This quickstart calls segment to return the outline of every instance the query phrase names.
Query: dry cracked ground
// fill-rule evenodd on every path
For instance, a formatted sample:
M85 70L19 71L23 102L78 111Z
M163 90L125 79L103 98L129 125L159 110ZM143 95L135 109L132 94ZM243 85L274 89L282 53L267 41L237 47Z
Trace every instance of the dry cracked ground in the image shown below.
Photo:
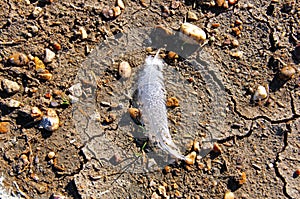
M0 167L1 178L0 198L177 198L299 198L300 168L300 84L299 73L300 51L300 3L295 0L241 0L191 1L125 0L121 1L81 0L2 0L0 4L0 72L1 76ZM205 157L200 158L200 154L193 165L181 161L147 172L131 168L140 161L150 164L145 145L137 144L132 132L137 126L126 111L132 106L131 85L135 85L135 77L144 61L147 54L151 54L151 42L141 47L139 43L145 27L154 28L159 26L162 36L158 39L163 43L170 31L178 31L184 22L191 23L204 30L207 40L201 41L202 49L198 51L209 67L199 71L191 66L181 57L171 56L166 46L161 48L161 54L168 66L168 71L176 70L175 83L166 84L167 96L178 98L180 107L167 108L170 128L174 130L172 136L186 137L175 130L180 128L195 140L201 140L212 132L219 134L214 147ZM76 105L76 92L86 96L90 90L96 90L92 105L98 110L96 117L87 107L88 101L81 106ZM132 69L132 79L124 83L117 74L119 61L128 61ZM121 38L120 34L136 36L136 45L132 39L129 46L116 42ZM118 167L124 153L134 161ZM96 46L111 43L107 52ZM122 149L120 155L109 148L116 146ZM187 155L193 151L187 146L181 150ZM78 80L85 89L74 86ZM49 123L49 118L55 121L59 118L59 123Z

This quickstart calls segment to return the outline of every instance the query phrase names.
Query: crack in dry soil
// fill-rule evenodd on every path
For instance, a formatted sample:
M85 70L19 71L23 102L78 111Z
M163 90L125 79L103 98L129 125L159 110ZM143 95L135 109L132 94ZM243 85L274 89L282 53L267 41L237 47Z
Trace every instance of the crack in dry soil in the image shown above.
M250 118L243 114L237 110L237 103L234 97L231 94L231 99L234 104L234 112L239 116L246 120L250 120L252 121L250 129L246 134L241 136L237 135L238 136L232 136L219 141L221 143L227 142L236 138L240 140L244 139L242 138L250 137L253 131L252 129L254 121L260 119L264 119L268 121L272 124L279 124L283 123L288 124L291 122L295 121L300 116L296 113L296 109L294 103L294 98L291 93L291 106L293 114L292 117L284 119L278 120L273 120L268 117L263 115L252 118ZM284 184L283 188L283 192L286 197L290 199L294 199L287 192L287 182L283 175L280 174L279 169L278 163L280 160L280 154L285 151L285 150L288 145L288 133L292 131L290 125L287 125L288 130L283 132L284 137L283 141L284 145L281 151L276 154L276 158L274 164L275 173L277 177L279 177Z
M287 187L286 189L287 183L287 182L285 178L280 174L279 169L278 163L280 160L280 154L285 150L288 145L288 133L292 131L291 130L290 125L287 125L288 130L286 131L284 131L284 145L282 149L278 154L277 152L276 158L274 164L275 173L277 177L279 177L284 184L283 188L283 192L286 197L290 199L294 199L287 193Z
M255 117L252 118L245 115L240 112L237 107L237 103L234 97L231 94L231 100L234 104L234 110L237 115L238 113L238 116L246 120L252 120L264 119L268 121L272 124L274 124L287 123L295 120L300 117L296 112L295 107L293 103L293 97L291 97L291 106L293 114L290 118L286 118L277 120L273 120L271 119L267 116L263 115L259 115ZM230 96L230 93L229 94Z

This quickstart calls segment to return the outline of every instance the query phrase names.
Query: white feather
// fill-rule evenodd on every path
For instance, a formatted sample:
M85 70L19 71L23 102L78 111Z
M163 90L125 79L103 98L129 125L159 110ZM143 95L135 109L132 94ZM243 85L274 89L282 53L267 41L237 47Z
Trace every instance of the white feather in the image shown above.
M180 159L186 159L179 151L177 147L172 140L169 130L168 126L168 122L166 105L165 101L166 99L164 82L162 70L164 65L163 60L159 58L158 52L156 57L148 56L145 61L144 67L139 77L138 82L138 94L139 102L141 106L142 115L142 119L145 125L150 141L154 143L157 143L160 148L166 152Z

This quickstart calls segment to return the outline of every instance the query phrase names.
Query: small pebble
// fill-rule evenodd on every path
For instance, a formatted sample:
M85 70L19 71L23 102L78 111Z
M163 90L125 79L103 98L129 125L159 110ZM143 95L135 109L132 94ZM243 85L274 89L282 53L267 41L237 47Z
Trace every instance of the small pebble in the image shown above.
M9 132L10 130L10 123L8 122L0 122L0 134L4 134Z
M123 0L117 0L116 5L120 7L121 9L125 9L125 6Z
M13 64L17 66L22 66L28 64L29 60L27 56L26 55L22 53L16 52L17 53L13 53L11 56L10 54L8 61Z
M168 53L168 58L171 59L178 59L179 58L178 54L174 53L176 52L170 51Z
M20 107L21 103L22 102L12 99L10 99L7 105L8 105L9 108L16 108Z
M265 87L261 85L260 84L257 88L257 89L254 94L252 98L254 101L262 100L266 98L267 98L268 94L268 93Z
M111 123L116 120L116 115L112 113L110 113L108 117L105 117L105 122L107 123Z
M185 160L186 164L191 165L192 165L196 162L195 161L197 155L195 151L192 152L186 156L185 157L186 159Z
M293 78L296 72L296 69L294 67L290 66L287 66L283 67L280 71L279 78L285 81Z
M102 13L104 17L108 19L112 18L114 14L112 8L111 10L108 6L104 6L102 10Z
M171 97L167 99L166 104L167 107L178 107L179 106L179 102L177 98L175 97Z
M228 2L230 5L234 5L237 1L238 0L228 0Z
M180 192L177 190L175 190L175 194L174 195L179 198L183 197L182 196L181 192Z
M238 37L241 33L241 27L233 27L232 30Z
M170 173L171 171L171 167L167 165L168 166L165 166L164 170L166 173Z
M23 154L20 156L21 161L25 164L23 165L28 165L29 163L29 161L27 155Z
M158 188L159 194L165 197L167 197L166 188L163 186L159 186Z
M32 107L31 112L30 114L32 118L37 119L35 118L40 118L44 115L43 114L39 108L37 107Z
M197 15L193 12L189 11L188 10L187 17L188 20L197 21L198 19Z
M273 168L274 167L273 163L269 163L268 166L269 168Z
M43 10L41 7L35 7L32 13L32 15L34 18L38 17Z
M50 104L51 107L58 107L59 105L59 103L55 101L51 101Z
M212 7L216 6L216 2L212 0L213 1L208 2L208 6L211 7Z
M215 3L218 4L216 5L220 7L223 6L223 5L225 1L226 0L215 0Z
M44 62L47 63L52 62L55 56L55 53L49 49L47 47L45 50L45 55Z
M37 72L38 78L44 80L51 80L53 76L48 70L44 69L39 69Z
M177 0L172 0L170 8L171 6L172 9L176 9L180 7L179 6L181 5L181 2Z
M79 33L80 33L82 39L86 39L88 36L88 35L84 27L80 27L79 29Z
M239 45L239 43L237 39L233 39L231 42L233 47L238 47Z
M173 185L172 183L172 188L175 189L175 190L179 188L179 187L175 182Z
M206 162L206 167L209 172L212 168L212 163L211 159L208 159Z
M232 191L227 191L224 196L224 199L234 199L234 193L230 192Z
M228 191L228 192L225 193L224 198L225 199L234 199L235 197L233 192Z
M196 152L200 152L200 142L195 140L193 143L193 148Z
M44 94L44 96L46 99L50 99L51 101L52 97L52 94L48 92Z
M151 196L151 199L161 199L161 197L155 192L153 192Z
M220 27L220 23L212 23L211 27L213 28L217 28Z
M34 61L34 56L30 54L29 53L28 57L30 61Z
M236 25L240 25L244 23L240 20L238 18L235 22Z
M128 113L130 114L131 118L135 120L140 118L141 117L141 113L139 109L135 108L128 108Z
M200 162L198 164L198 168L200 169L204 169L205 168L205 164Z
M46 114L43 118L39 125L39 128L42 128L48 131L54 131L58 129L59 127L59 118L55 110L50 108L48 109L47 110Z
M151 187L152 187L156 186L156 182L152 179L151 178L149 185Z
M243 56L243 52L241 51L234 51L236 52L231 52L230 55L235 58L241 59Z
M206 39L206 34L202 29L197 26L193 25L194 24L188 23L187 22L182 24L180 29L182 33L193 38L194 39L199 42L200 41L202 41Z
M52 151L48 153L47 156L49 159L53 159L55 156L56 155L55 152Z
M39 30L37 26L28 26L31 28L31 32L34 33L38 33Z
M298 169L295 171L295 175L298 177L300 174L300 169Z
M45 65L44 65L43 61L41 61L38 57L34 57L33 60L35 64L35 69L37 70L41 69L45 69Z
M223 8L228 9L229 7L228 1L225 1L223 5Z
M59 42L54 42L53 47L56 51L62 50L61 49L61 44L57 43Z
M124 61L122 61L119 65L119 70L118 68L119 72L119 75L123 78L129 78L131 75L132 70L131 67L128 62Z
M217 153L222 153L222 148L218 145L220 144L214 143L213 147L213 151Z
M17 82L12 81L7 79L3 79L2 82L2 88L9 94L13 94L19 91L20 91L20 87Z
M245 171L244 173L243 171L241 174L241 179L239 181L239 185L241 185L245 184L247 180L246 175Z
M121 8L118 6L112 8L114 15L114 17L116 17L120 15L121 13Z
M119 164L122 160L121 156L119 155L121 154L116 153L110 158L109 162L114 165L115 165Z

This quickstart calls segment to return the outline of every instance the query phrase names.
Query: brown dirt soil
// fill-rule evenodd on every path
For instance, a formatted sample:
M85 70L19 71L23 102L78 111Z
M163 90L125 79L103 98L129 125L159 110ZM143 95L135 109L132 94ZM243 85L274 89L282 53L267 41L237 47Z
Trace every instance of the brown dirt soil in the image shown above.
M102 10L106 6L115 6L115 0L104 1L98 0L5 0L0 2L0 80L9 79L20 84L20 90L9 95L1 82L0 99L0 174L5 179L0 188L24 198L71 198L224 198L225 192L232 191L236 198L300 198L300 177L296 172L300 167L300 99L299 56L300 32L300 3L295 0L278 1L254 0L240 0L227 8L219 7L205 0L174 1L140 0L124 0L125 8L119 16L108 19L104 17ZM207 41L201 50L202 57L217 75L212 77L212 84L219 82L220 90L213 90L202 71L193 68L181 57L176 60L164 58L168 66L165 74L167 97L178 97L180 107L168 109L169 127L176 143L183 142L180 149L186 156L191 150L186 146L192 139L201 140L212 132L218 134L216 142L221 147L221 152L210 151L192 165L187 165L182 161L175 162L166 169L164 165L152 171L145 171L141 165L151 159L146 147L135 142L135 134L141 130L127 113L127 108L132 107L137 75L147 55L155 52L149 52L143 47L130 46L120 42L120 46L112 46L123 35L139 35L138 30L160 26L176 32L185 20L206 31ZM49 80L40 80L33 61L18 67L9 61L9 56L16 52L44 59L46 47L57 54L51 63L45 63L46 69L54 76ZM90 90L96 90L92 104L99 115L93 120L93 112L87 108L89 101L79 105L69 103L69 88L77 82L84 82L86 97ZM51 132L38 128L40 120L30 117L31 107L37 107L45 114L49 106L57 112L60 121L58 130ZM132 67L132 79L123 82L118 75L118 65L119 61L128 61ZM264 85L268 91L268 98L253 104L251 99L258 85ZM296 72L291 79L283 79L279 71L287 65L293 67ZM110 158L119 156L130 157L135 160L112 165ZM97 54L99 44L112 44L106 54ZM10 98L22 102L17 108L8 107ZM193 20L186 16L189 11L195 13L198 19ZM87 31L87 39L80 32L81 26ZM55 43L61 44L61 50L55 50ZM47 154L55 151L55 156L52 160ZM96 76L83 76L83 71ZM161 56L169 52L162 48ZM41 8L40 12L33 14L37 7ZM123 150L113 152L114 146ZM242 52L242 56L236 57L236 52ZM220 112L217 111L216 102L220 105ZM214 93L220 101L215 102Z

